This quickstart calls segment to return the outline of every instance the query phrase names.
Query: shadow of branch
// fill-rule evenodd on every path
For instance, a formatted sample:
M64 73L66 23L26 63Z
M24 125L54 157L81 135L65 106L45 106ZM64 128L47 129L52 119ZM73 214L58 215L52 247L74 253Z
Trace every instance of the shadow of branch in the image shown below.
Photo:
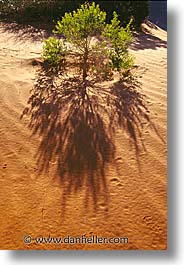
M110 127L112 128L121 127L128 135L130 139L133 143L135 147L137 158L140 150L142 149L146 150L142 136L143 126L146 123L150 123L149 112L146 103L145 96L137 89L140 88L140 83L136 80L131 78L130 80L123 81L121 80L115 83L111 88L111 95L114 95L113 101L111 104L113 109L111 119Z
M134 50L140 50L151 49L155 49L153 50L160 48L167 48L167 41L161 39L153 35L148 31L147 33L145 28L144 30L144 33L136 34L135 33L134 40L130 46L131 49Z
M23 115L30 115L30 122L29 126L33 131L34 134L38 133L41 137L41 142L38 148L37 161L39 168L39 172L42 173L49 171L50 162L54 161L56 165L56 171L59 176L64 189L63 206L69 194L74 193L82 189L85 190L85 205L87 208L90 197L92 199L95 210L97 206L97 199L101 196L107 200L108 193L105 172L106 164L110 162L114 156L115 149L112 138L103 119L104 109L97 100L97 98L86 89L84 94L83 85L80 79L76 78L63 79L58 85L53 74L49 74L42 70L39 72L37 81L32 91L28 101L29 107L24 110ZM89 81L87 86L91 87Z
M146 105L145 96L137 90L141 86L136 80L130 79L123 81L114 82L113 85L102 89L96 82L87 81L84 85L79 77L57 77L51 72L46 71L43 67L39 70L37 80L30 97L28 101L28 107L24 109L22 116L29 115L30 119L29 127L32 129L33 133L41 135L41 141L38 147L37 158L38 167L40 173L48 172L52 161L56 166L56 173L60 178L61 184L64 189L62 203L64 210L68 196L79 191L85 191L84 202L86 208L91 200L95 210L98 208L98 201L101 197L108 205L108 182L106 178L106 173L107 165L112 162L115 156L114 133L118 127L122 128L126 132L134 144L138 161L139 152L141 148L145 148L142 135L143 123L150 123L149 112Z

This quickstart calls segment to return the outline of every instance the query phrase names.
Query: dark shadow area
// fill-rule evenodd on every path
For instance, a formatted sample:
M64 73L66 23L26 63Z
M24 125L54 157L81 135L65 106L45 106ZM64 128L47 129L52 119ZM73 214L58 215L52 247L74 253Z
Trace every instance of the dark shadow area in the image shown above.
M150 1L150 5L149 20L150 20L157 25L162 28L166 30L167 30L167 0L164 0L160 1Z
M91 84L88 82L88 90L84 96L83 85L78 78L70 78L63 80L58 86L54 81L54 76L42 70L39 73L36 85L33 89L32 94L28 102L30 107L25 109L23 115L30 114L30 127L33 131L33 133L37 133L43 137L38 148L37 160L40 173L47 172L51 161L55 161L57 174L60 176L61 182L65 190L63 198L63 204L70 193L76 192L82 188L86 191L85 202L86 208L88 205L88 200L92 198L95 210L98 197L102 195L107 197L108 193L105 175L105 168L107 163L110 162L114 155L114 147L113 142L102 118L103 109L94 95L90 95L89 91Z
M96 211L99 198L103 198L108 204L108 182L106 178L106 169L109 163L113 161L115 154L114 133L118 127L125 131L134 145L137 161L140 149L145 148L142 138L142 130L145 123L150 123L149 114L144 95L138 91L140 84L132 78L114 83L109 87L103 87L95 81L87 81L84 85L79 77L57 77L43 68L38 71L38 77L28 102L28 107L23 111L22 118L25 114L30 116L30 127L35 134L41 135L41 141L38 148L37 159L38 168L40 173L48 172L52 162L56 165L56 175L60 177L61 183L64 189L62 201L64 208L68 196L81 190L85 192L84 204L87 208L91 199Z
M149 116L149 111L146 105L145 97L142 93L137 90L140 88L141 84L135 80L129 79L130 80L116 82L112 88L110 94L114 96L113 102L111 104L113 108L111 119L110 127L116 128L121 126L125 132L126 131L130 139L133 143L136 151L137 160L138 162L139 156L138 158L139 153L143 148L144 152L146 149L143 140L142 135L142 131L145 123L151 123Z
M141 33L139 34L135 34L134 39L131 45L130 46L131 49L135 50L152 49L163 48L167 48L167 41L165 41L149 33Z
M122 130L126 132L132 144L135 151L135 155L139 171L141 171L139 156L142 151L146 152L146 147L144 143L144 128L147 123L151 129L159 138L161 142L165 143L165 141L160 134L157 129L153 121L150 119L149 114L150 112L147 106L146 97L141 91L141 83L135 78L131 77L126 80L121 80L117 82L111 87L109 92L111 100L109 101L111 106L111 113L109 113L110 118L110 122L109 127L111 131L115 131L117 128L121 128Z
M11 33L15 33L16 35L17 40L22 41L27 40L25 39L30 39L33 41L40 41L44 39L44 38L48 38L52 33L52 25L44 25L44 27L33 24L19 24L15 22L3 22L2 24L1 31L4 32Z
M43 1L29 1L15 0L17 1L9 0L0 0L0 21L10 22L16 22L19 24L36 26L42 24L42 26L58 21L66 12L70 12L77 9L82 4L87 1L82 0L72 1L69 0L65 1L57 0ZM107 5L107 1L94 1L99 5L102 10L106 11L107 15L107 20L109 23L112 18L113 11L116 11L118 14L121 22L123 26L126 26L129 22L132 15L135 19L133 21L135 28L139 29L142 21L148 16L149 12L149 1L109 1ZM88 2L93 2L92 0Z

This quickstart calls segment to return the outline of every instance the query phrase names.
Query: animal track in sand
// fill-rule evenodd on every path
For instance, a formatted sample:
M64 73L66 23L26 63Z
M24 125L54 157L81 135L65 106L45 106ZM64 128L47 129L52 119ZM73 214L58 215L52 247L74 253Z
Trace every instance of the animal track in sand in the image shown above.
M4 164L3 169L6 169L7 168L7 164Z

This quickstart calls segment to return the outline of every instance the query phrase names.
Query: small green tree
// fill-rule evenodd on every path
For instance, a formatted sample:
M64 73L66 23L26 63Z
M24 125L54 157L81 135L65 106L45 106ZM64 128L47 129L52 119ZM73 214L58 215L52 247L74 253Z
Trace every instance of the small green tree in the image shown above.
M83 4L77 11L73 11L73 13L66 13L62 19L62 20L57 22L55 33L62 33L66 37L67 41L73 44L75 49L80 52L82 61L81 63L82 69L83 83L87 79L88 62L91 50L90 44L91 44L92 37L96 35L102 31L105 26L106 13L100 10L99 5L97 5L93 2L91 5L87 3Z
M43 58L46 65L53 68L55 71L59 71L65 60L66 50L64 43L54 37L51 37L45 40L44 39L43 54Z
M130 44L132 40L132 33L130 27L132 22L132 18L130 21L127 25L126 28L121 27L120 24L120 20L118 20L118 16L116 12L114 12L113 15L113 19L112 19L110 24L107 24L103 33L104 36L110 41L111 47L109 51L109 53L110 63L113 69L119 71L120 73L123 69L125 71L127 70L133 66L133 57L129 55L128 50L128 44Z
M130 30L131 22L124 28L119 24L122 23L118 20L118 16L115 11L110 24L106 24L106 12L100 10L99 6L94 3L85 3L75 11L65 14L57 23L54 33L57 34L61 34L65 37L67 44L67 55L75 61L79 58L80 62L78 67L82 76L82 81L84 85L84 93L86 88L86 81L88 76L95 73L95 75L108 77L109 72L115 71L119 71L120 74L122 70L128 70L133 64L133 60L131 56L129 56L127 48L132 39L131 28ZM60 60L56 57L60 56L60 48L59 41L51 38L47 43L44 49L44 58L57 65Z

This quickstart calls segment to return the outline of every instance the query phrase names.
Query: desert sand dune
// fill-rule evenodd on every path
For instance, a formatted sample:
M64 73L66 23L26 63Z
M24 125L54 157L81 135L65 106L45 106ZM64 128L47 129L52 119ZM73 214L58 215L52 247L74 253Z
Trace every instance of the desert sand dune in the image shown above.
M124 130L117 129L115 133L115 142L116 150L113 162L105 164L105 176L92 177L93 185L86 187L84 183L76 190L71 188L69 193L64 183L55 172L57 161L53 158L46 170L41 171L37 162L39 155L39 147L42 142L42 135L34 134L29 125L30 120L28 116L21 117L31 93L35 80L41 54L42 46L41 38L45 36L42 32L39 39L27 33L21 35L21 31L14 30L4 24L0 24L0 143L0 227L0 249L149 249L166 249L167 231L166 225L167 217L167 202L166 189L167 185L166 170L166 163L167 91L167 33L159 28L144 24L146 34L137 35L130 49L136 60L140 75L139 80L142 84L141 93L146 95L148 114L152 124L144 121L141 135L145 148L141 148L136 157L135 147ZM22 237L27 234L33 237L43 236L67 236L94 235L110 237L129 237L129 243L121 245L115 244L88 244L69 245L45 244L39 245L34 242L26 245ZM100 187L95 190L96 182ZM78 184L74 183L74 188Z

